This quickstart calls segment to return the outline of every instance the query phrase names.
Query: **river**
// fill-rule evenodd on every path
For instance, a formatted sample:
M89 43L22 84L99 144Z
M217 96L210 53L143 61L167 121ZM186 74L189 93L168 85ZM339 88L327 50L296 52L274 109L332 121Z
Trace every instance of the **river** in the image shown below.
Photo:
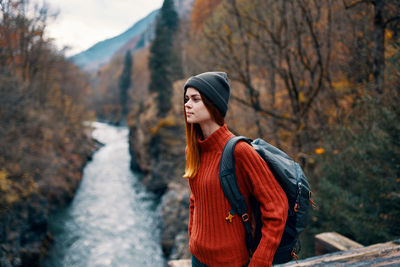
M165 266L165 262L160 245L160 215L156 208L156 199L139 181L140 175L130 172L130 156L128 148L128 129L124 127L117 127L95 121L94 125L93 137L105 145L94 154L92 160L85 166L81 183L71 204L67 207L51 216L50 228L54 236L54 243L42 265L44 267L59 267L124 266Z

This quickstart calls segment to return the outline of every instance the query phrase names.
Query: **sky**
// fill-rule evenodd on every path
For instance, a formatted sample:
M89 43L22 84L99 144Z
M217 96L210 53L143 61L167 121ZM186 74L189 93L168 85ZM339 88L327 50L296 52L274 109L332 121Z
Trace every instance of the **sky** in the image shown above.
M98 42L118 35L131 27L134 23L148 15L152 11L162 6L163 0L45 0L49 7L51 13L58 13L57 18L48 20L47 31L48 37L54 38L54 43L59 50L66 46L70 48L64 52L66 56L70 56L87 49Z

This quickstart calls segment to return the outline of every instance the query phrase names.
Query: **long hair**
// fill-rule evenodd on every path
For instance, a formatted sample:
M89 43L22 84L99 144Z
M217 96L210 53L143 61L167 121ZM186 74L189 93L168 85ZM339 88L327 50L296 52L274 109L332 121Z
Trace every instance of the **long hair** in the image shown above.
M185 98L186 90L185 92L183 102L184 115L185 119L186 135L187 142L186 157L186 164L184 178L194 178L196 175L200 166L200 154L199 139L204 137L201 129L200 125L195 123L193 124L188 123L187 120L185 106ZM223 126L224 124L224 117L214 104L211 103L204 95L199 92L202 100L209 113L211 117L218 125Z

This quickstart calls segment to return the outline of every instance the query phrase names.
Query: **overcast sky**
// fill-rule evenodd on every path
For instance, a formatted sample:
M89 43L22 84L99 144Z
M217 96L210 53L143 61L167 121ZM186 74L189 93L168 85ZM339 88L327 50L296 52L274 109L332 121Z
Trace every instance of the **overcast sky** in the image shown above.
M50 20L47 29L47 34L51 37L55 39L55 43L59 49L69 45L70 49L65 55L69 56L87 49L96 43L105 39L116 36L126 30L139 20L147 15L152 11L162 6L163 0L46 0L50 8L50 11L59 11L58 17L54 20Z

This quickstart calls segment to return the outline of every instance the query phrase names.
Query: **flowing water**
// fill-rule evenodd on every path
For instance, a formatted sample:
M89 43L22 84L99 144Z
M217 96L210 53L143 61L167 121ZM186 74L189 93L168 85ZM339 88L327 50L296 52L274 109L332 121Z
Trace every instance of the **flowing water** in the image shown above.
M55 238L53 246L42 265L44 267L70 267L115 266L119 267L128 266L164 266L165 262L160 245L159 213L156 209L155 197L147 191L138 179L140 175L130 172L130 157L128 149L128 129L124 127L118 127L96 122L93 137L105 145L93 155L93 160L88 163L84 169L82 181L71 204L63 210L53 215L50 221L50 228Z

